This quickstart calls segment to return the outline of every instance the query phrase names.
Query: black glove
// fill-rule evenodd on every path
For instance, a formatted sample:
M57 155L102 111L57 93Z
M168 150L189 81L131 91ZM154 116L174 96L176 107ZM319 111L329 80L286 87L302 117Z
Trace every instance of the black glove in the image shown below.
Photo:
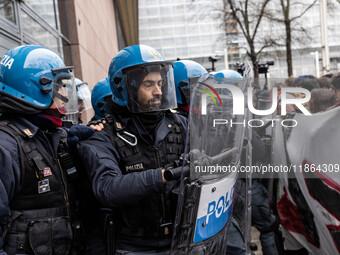
M70 129L68 134L67 141L69 145L69 146L73 146L77 144L80 141L85 140L91 136L91 135L96 131L91 128L86 126L80 125L73 125Z

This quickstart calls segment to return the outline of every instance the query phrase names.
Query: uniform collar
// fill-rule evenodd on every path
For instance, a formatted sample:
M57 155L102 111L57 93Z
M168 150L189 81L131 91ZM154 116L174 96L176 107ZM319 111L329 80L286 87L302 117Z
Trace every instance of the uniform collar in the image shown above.
M146 142L153 145L153 146L158 147L160 143L167 135L171 131L174 126L174 122L172 120L168 119L166 113L156 127L152 134L148 134L142 124L136 116L123 117L121 116L115 116L113 119L113 125L116 131L119 132L125 130L127 126L132 133L137 134Z
M170 120L165 116L163 118L158 125L155 130L156 134L154 137L154 146L157 147L158 147L161 142L162 141L163 141L168 134L174 127L174 122Z
M11 120L14 125L27 137L31 138L35 136L37 133L39 129L39 128L26 119L22 117L19 116Z

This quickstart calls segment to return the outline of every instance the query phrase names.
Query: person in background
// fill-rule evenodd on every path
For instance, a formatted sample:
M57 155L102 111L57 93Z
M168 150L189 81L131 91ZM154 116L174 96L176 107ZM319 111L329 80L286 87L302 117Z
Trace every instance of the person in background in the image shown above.
M79 113L78 114L78 123L81 124L86 125L88 121L92 118L93 113L93 109L91 103L91 92L89 88L87 83L84 82L79 79L75 78L76 90L77 90L78 106Z
M87 125L88 126L97 131L100 131L104 129L104 124L106 123L105 116L109 113L108 109L108 105L111 105L111 97L112 93L108 80L108 78L103 78L105 79L100 80L94 87L92 91L91 98L91 103L95 114L94 115Z
M318 81L315 76L309 75L305 75L303 76L299 76L299 77L295 79L294 83L294 87L299 87L304 88L310 91L311 91L316 88L320 88L320 86Z
M331 88L331 79L325 76L321 76L323 77L318 78L318 80L320 88L328 90L332 89Z
M335 95L329 90L321 89L322 88L318 89L313 89L311 92L311 98L309 102L307 104L307 108L310 112L311 113L316 113L326 111L326 110L334 105L336 101Z
M180 60L173 63L174 78L175 82L176 90L176 95L178 107L178 113L186 117L187 117L189 112L190 96L190 85L196 81L198 77L208 72L203 66L196 62L191 60Z
M334 74L331 80L331 87L332 85L331 89L333 93L336 97L337 101L335 105L336 107L340 105L340 72Z
M108 110L107 102L106 97L112 96L112 93L108 79L109 78L103 78L105 79L100 80L94 87L92 91L91 98L91 103L93 108L95 112L95 116L93 117L91 121L96 120L101 120L109 113ZM108 99L111 100L111 98Z

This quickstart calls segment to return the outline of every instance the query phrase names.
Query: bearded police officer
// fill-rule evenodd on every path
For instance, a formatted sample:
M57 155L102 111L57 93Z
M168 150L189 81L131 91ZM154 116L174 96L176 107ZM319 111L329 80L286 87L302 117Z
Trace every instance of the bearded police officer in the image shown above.
M121 50L112 60L109 69L109 81L112 92L112 105L108 107L110 113L106 118L105 130L95 133L88 139L78 144L78 153L87 169L94 193L103 207L110 208L113 212L113 221L115 225L116 246L117 254L128 252L140 254L161 254L170 250L173 224L177 201L173 190L177 182L166 182L163 176L164 169L179 159L184 150L186 119L171 112L170 108L177 108L175 89L173 78L172 64L165 61L155 49L144 45L134 45Z
M63 136L66 140L66 131L59 128L62 124L61 116L68 114L74 114L77 110L76 94L72 72L73 67L67 67L57 54L43 47L26 45L18 47L12 49L3 56L0 67L0 111L2 115L0 119L0 192L1 196L0 205L0 254L71 254L73 249L73 232L71 227L70 212L71 205L66 170L62 157L66 151Z

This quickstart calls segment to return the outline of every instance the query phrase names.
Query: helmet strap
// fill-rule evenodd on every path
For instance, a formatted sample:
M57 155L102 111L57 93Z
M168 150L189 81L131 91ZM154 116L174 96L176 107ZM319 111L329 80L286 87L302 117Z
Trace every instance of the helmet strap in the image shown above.
M64 115L65 114L60 113L58 109L54 108L55 109L50 108L48 109L43 110L42 114L51 116L56 117L61 119Z

